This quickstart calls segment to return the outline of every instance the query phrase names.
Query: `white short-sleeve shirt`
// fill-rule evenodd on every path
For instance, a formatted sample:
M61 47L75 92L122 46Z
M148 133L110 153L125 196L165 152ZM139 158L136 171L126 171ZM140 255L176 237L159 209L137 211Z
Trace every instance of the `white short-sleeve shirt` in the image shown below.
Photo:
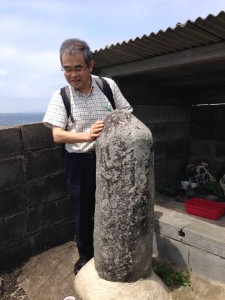
M91 89L88 95L83 94L69 85L70 93L71 111L75 122L73 124L67 114L59 89L54 93L52 97L43 120L43 123L47 126L51 128L55 126L65 129L70 132L88 132L94 123L99 120L103 120L113 109L108 99L107 98L98 86L95 80L93 80L96 77L92 75L92 83ZM123 109L132 113L132 108L122 94L117 85L112 79L104 78L109 84L113 94L116 109ZM91 142L87 142L70 144L66 144L66 149L68 152L85 153L85 152L94 151L95 141Z

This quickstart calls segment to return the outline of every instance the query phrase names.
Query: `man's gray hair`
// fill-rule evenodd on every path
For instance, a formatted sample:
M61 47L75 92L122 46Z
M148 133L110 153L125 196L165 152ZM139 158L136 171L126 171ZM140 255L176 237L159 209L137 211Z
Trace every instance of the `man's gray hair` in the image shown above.
M70 38L72 39L68 39L63 42L60 48L60 60L62 65L62 56L63 54L70 55L82 54L84 57L86 65L89 66L90 62L92 59L92 54L89 45L84 41L77 38Z

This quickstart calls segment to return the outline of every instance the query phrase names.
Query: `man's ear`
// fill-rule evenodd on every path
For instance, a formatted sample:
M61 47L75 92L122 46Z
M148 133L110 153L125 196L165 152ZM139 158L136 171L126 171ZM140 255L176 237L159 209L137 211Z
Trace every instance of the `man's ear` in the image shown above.
M92 59L89 64L89 68L90 74L93 70L94 66L94 61Z

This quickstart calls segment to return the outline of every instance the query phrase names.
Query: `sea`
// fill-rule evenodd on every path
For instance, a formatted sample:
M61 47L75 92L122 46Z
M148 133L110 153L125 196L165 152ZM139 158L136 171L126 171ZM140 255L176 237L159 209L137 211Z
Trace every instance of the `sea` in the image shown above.
M0 127L5 127L19 125L26 124L43 122L42 121L45 113L0 113Z

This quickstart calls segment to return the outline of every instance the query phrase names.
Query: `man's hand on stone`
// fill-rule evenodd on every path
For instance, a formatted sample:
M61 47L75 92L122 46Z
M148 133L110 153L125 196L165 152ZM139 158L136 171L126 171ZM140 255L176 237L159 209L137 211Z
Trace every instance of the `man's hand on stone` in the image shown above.
M102 131L104 127L104 122L102 121L97 121L97 122L93 124L90 130L90 140L92 141L96 139L98 136L99 138L99 136Z

